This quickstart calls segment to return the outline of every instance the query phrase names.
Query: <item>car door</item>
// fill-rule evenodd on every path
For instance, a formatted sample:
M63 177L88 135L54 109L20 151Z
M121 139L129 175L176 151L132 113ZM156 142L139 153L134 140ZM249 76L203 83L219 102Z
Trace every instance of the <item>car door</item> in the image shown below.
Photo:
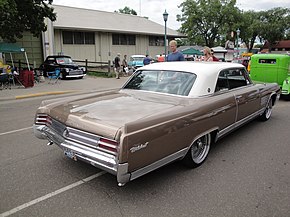
M254 85L252 84L246 71L244 68L232 68L234 69L230 69L228 74L227 75L228 82L229 86L229 88L233 93L235 96L237 107L236 122L245 122L252 118L252 117L256 115L260 108L260 92L258 88Z

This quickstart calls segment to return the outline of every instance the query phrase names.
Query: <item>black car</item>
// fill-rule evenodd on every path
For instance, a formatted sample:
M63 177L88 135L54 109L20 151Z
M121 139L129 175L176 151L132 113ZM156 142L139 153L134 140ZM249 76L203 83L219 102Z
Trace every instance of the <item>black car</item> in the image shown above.
M61 79L70 78L82 78L84 77L86 73L84 69L80 67L75 63L72 60L70 56L62 55L51 55L53 56L48 56L39 68L39 69L43 71L44 76L47 76L49 72L53 72L57 69L61 70L60 71L60 77Z

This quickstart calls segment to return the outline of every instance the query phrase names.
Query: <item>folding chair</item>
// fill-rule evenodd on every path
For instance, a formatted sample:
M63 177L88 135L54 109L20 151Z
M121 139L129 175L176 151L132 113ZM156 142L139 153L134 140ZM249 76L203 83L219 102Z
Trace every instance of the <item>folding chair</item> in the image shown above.
M11 84L12 80L11 79L11 75L6 73L1 73L0 76L0 90L7 89L11 89Z
M60 69L56 69L55 71L49 72L48 73L49 82L47 83L51 83L51 82L55 84L56 83L57 83L60 77ZM54 83L53 81L54 79Z

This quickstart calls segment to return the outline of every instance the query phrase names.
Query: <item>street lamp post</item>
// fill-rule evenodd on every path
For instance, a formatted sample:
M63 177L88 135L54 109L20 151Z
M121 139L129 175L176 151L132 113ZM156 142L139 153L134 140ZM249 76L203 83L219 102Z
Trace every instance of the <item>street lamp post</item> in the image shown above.
M239 55L238 43L240 32L240 30L238 29L236 30L237 36L237 41L236 45L237 51L237 59Z
M165 24L165 28L164 43L165 53L165 57L164 61L166 61L167 47L167 42L166 44L167 37L166 32L167 34L166 30L167 32L166 23L168 19L168 12L167 14L166 9L164 13L163 12L163 17Z

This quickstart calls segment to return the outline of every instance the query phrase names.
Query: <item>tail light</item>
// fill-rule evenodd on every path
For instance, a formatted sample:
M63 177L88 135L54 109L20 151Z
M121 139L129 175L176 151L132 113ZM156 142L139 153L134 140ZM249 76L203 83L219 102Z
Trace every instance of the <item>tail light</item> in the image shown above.
M50 117L46 114L37 114L35 120L35 124L40 125L44 125L48 126L51 125L52 121Z
M99 142L98 143L99 148L101 148L105 150L111 152L109 153L116 154L118 151L118 145L119 145L117 141L116 143L116 141L104 138L100 138Z

